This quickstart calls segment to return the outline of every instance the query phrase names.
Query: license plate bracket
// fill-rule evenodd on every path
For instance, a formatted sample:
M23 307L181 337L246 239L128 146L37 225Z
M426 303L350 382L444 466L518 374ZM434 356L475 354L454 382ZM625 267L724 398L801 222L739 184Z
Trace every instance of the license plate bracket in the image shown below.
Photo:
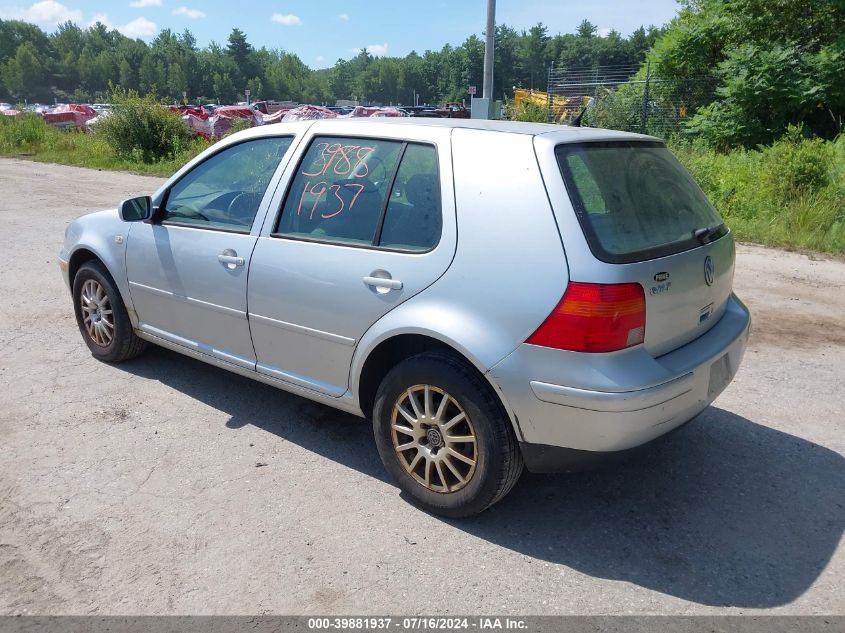
M719 394L728 385L732 378L732 373L730 363L729 355L726 353L711 364L708 391L708 397L711 398Z

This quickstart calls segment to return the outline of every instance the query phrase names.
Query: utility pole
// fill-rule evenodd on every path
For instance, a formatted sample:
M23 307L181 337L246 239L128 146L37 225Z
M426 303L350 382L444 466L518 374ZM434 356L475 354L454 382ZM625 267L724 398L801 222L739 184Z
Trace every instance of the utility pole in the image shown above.
M492 110L493 92L494 41L495 33L495 0L487 0L487 10L486 33L483 84L483 98L488 100L488 119L489 114Z

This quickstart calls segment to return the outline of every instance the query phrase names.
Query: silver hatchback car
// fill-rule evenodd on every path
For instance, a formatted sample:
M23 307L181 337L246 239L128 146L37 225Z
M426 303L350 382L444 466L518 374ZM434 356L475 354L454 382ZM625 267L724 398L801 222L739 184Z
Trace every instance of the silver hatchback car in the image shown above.
M397 485L424 509L448 516L469 516L490 506L509 492L523 470L550 472L581 468L599 458L647 443L689 421L711 403L734 377L745 349L750 326L749 310L731 293L735 257L733 237L695 182L659 140L650 137L604 130L501 122L424 119L308 121L255 128L228 137L193 159L152 196L126 200L116 209L85 215L68 226L60 260L82 336L95 357L111 363L134 357L150 342L372 420L378 452Z

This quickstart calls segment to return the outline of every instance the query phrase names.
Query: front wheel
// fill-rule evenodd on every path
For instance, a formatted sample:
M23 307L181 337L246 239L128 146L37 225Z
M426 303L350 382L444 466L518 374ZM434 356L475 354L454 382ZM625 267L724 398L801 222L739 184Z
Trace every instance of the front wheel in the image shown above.
M96 261L90 261L83 264L74 277L72 294L76 319L83 339L94 357L105 362L118 362L130 359L138 355L145 349L146 343L135 334L127 312L115 283L103 265Z
M451 517L466 517L479 513L505 496L517 481L523 469L523 462L509 419L492 389L476 371L455 355L441 352L419 354L405 360L392 369L384 379L377 393L373 414L374 435L382 461L397 484L417 505L433 513Z

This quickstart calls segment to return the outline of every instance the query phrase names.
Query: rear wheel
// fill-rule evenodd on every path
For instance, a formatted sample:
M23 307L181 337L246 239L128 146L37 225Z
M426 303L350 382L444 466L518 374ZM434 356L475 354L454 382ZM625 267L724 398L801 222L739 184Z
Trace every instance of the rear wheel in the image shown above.
M374 434L382 461L400 488L418 505L431 512L452 517L464 517L479 513L506 495L518 479L523 467L522 458L507 415L491 388L476 371L455 355L434 351L412 357L402 362L388 373L378 390L373 415Z
M73 286L73 296L75 315L82 336L93 356L105 362L118 362L132 358L138 355L145 349L146 343L135 334L124 304L111 276L102 264L96 261L89 261L82 265L74 277Z

